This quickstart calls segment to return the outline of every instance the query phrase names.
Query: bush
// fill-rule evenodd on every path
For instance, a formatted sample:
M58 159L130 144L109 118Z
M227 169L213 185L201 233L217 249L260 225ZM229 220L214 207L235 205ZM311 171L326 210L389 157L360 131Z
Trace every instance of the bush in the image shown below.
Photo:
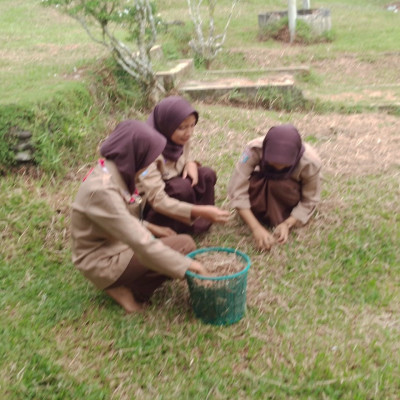
M144 98L139 84L127 73L118 66L114 59L109 58L98 64L100 65L89 73L91 82L91 91L97 103L101 105L101 108L109 113L113 113L129 109L141 110L146 107L146 102Z
M299 111L307 109L309 108L308 102L303 96L302 91L294 87L286 88L272 88L266 88L258 89L257 93L254 95L236 89L231 91L226 95L221 96L218 100L225 102L239 106L239 105L252 108L255 107L261 107L269 110L286 111Z
M276 110L297 111L304 110L307 102L303 96L302 91L294 87L285 90L272 88L268 88L260 89L257 95L258 103L264 107L264 108Z
M79 158L83 153L81 147L87 145L86 135L87 137L89 125L88 117L92 110L93 101L88 91L82 87L78 87L69 92L57 93L51 102L47 102L39 104L35 107L35 120L33 128L33 137L35 148L35 161L44 171L48 172L61 173L65 165L71 165L74 159Z
M17 142L12 132L20 130L26 130L32 132L32 144L34 148L34 162L43 171L58 174L62 174L67 166L70 166L78 161L83 159L92 153L98 140L97 135L90 137L90 133L98 131L92 124L97 110L92 97L87 89L80 85L76 85L72 89L57 93L52 100L36 104L14 105L0 106L0 171L3 173L16 164L14 147Z

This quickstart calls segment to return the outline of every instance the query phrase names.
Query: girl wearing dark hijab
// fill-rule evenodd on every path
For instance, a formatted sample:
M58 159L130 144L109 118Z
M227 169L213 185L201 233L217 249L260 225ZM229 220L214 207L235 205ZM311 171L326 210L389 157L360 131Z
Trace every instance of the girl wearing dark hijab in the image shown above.
M142 200L136 188L136 181L139 174L161 154L167 141L153 129L142 122L131 120L120 123L103 144L100 151L103 156L85 178L72 205L71 228L73 262L83 275L99 289L103 290L123 307L127 313L141 311L144 302L148 301L156 288L169 278L183 278L187 269L202 274L206 273L202 265L184 256L196 248L192 238L186 235L175 235L171 230L148 223L144 223L140 219Z
M231 177L228 187L228 194L231 203L231 207L236 209L241 217L251 230L257 247L262 250L269 250L274 243L282 244L286 242L292 227L306 224L311 216L320 200L321 180L320 174L321 166L320 158L311 146L303 142L297 130L293 125L288 124L272 127L265 136L255 139L248 143ZM263 224L275 228L273 234L264 228Z
M207 231L213 222L227 222L230 213L214 206L214 188L216 181L216 173L210 168L200 166L190 158L190 146L189 142L199 118L198 113L186 100L178 96L171 96L162 100L154 109L147 120L147 124L158 131L168 141L162 153L139 178L139 191L145 193L147 201L145 216L147 221L168 227L179 233L201 233Z

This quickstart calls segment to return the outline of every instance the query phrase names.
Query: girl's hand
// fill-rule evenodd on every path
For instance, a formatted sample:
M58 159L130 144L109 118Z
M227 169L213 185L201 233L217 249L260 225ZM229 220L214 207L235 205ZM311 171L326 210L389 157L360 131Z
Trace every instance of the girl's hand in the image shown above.
M260 226L253 230L253 236L255 240L257 248L262 251L266 250L270 250L273 245L275 244L275 240L272 234L265 229L264 227Z
M224 210L212 205L193 205L192 210L192 214L191 212L192 217L201 217L209 220L214 223L227 223L230 217L230 213L228 210Z
M274 231L273 235L278 243L281 244L283 244L287 242L289 235L289 226L284 222L280 223L282 224L277 225Z
M278 225L276 227L274 231L274 236L279 244L283 244L287 242L289 235L290 229L298 222L296 218L290 215L287 219Z
M203 267L203 265L198 262L194 260L193 260L188 269L193 272L200 275L207 276L208 274L207 270Z
M209 218L212 222L219 223L227 223L229 220L231 215L229 211L221 209L215 206L208 206L210 207L209 214L210 218Z
M198 167L196 162L190 161L191 162L187 162L183 170L182 177L183 178L190 177L192 181L192 187L198 184Z

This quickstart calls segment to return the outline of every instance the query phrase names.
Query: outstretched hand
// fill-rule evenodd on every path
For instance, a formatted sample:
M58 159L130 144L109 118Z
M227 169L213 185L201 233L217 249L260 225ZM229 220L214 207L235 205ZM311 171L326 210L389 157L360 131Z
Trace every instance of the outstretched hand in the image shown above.
M202 217L214 223L227 223L230 217L230 213L228 210L224 210L212 205L194 205L192 211L192 215L195 217Z

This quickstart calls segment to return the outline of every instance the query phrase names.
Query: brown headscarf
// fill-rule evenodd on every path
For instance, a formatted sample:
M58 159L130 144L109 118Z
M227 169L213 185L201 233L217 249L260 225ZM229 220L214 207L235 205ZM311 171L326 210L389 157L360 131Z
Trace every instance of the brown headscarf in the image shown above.
M155 107L148 118L146 122L160 133L167 138L167 144L163 152L164 158L174 161L178 160L183 151L183 146L176 144L171 140L171 136L180 125L188 116L192 114L195 116L197 125L199 116L198 112L183 98L179 96L171 96L166 98L165 98L158 104Z
M131 194L135 192L135 176L136 172L148 166L160 155L164 148L167 140L152 128L143 122L132 120L120 122L115 129L103 143L100 150L101 155L107 159L112 160L116 165Z
M278 180L288 179L300 160L305 150L300 134L294 126L290 124L286 124L271 128L266 135L263 142L262 152L263 154L260 166L261 171L264 176L269 179ZM269 163L276 163L288 165L289 167L279 171L270 166Z

